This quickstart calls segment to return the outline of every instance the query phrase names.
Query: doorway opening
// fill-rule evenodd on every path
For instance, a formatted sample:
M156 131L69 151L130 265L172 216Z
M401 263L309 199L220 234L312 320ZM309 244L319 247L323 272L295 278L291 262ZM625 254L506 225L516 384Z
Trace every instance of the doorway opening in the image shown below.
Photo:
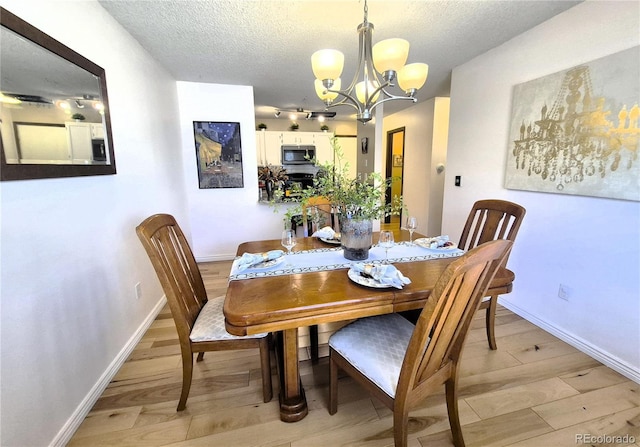
M405 127L401 127L387 132L386 147L385 177L396 179L386 191L385 200L386 204L391 204L393 197L402 195L403 187L404 154L405 132ZM395 229L400 228L402 220L402 215L398 216L387 216L384 221L383 229Z

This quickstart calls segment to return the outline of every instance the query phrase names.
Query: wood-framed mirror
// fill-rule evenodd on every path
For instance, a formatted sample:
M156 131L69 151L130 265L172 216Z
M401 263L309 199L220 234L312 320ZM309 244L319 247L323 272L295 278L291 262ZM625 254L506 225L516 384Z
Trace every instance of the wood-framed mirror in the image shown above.
M0 165L1 181L116 174L116 169L105 75L104 69L74 51L0 6L0 40L2 44L0 55Z

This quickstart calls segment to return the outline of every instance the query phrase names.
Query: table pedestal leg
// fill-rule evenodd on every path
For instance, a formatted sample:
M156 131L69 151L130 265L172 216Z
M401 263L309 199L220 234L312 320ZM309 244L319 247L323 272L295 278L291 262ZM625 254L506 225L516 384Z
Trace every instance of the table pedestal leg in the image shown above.
M280 333L278 339L278 363L280 370L280 392L279 396L281 420L285 422L295 422L304 418L308 414L308 409L306 399L299 375L298 360L298 329L288 329Z

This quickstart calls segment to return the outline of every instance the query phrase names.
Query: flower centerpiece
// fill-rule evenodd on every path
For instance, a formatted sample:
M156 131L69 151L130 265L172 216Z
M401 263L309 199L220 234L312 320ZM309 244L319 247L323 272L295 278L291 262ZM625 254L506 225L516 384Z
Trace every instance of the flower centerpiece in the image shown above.
M364 179L353 178L349 173L349 165L344 159L344 155L336 137L330 140L334 153L334 163L317 164L319 169L311 187L303 188L294 186L290 198L285 198L281 201L297 201L299 205L288 209L285 218L285 225L295 216L301 216L301 211L304 206L311 198L324 197L330 202L334 213L338 216L340 237L345 257L351 260L362 260L367 259L369 250L372 245L372 230L373 220L381 219L387 216L399 214L402 208L402 197L396 196L389 204L385 202L385 193L395 179L385 179L380 173L371 173ZM313 220L314 214L308 216Z

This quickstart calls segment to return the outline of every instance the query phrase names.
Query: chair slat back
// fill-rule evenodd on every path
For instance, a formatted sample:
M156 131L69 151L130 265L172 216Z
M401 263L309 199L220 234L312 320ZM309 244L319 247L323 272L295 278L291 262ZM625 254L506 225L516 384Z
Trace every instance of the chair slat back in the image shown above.
M482 200L475 203L468 217L459 240L458 246L464 250L469 250L486 242L498 239L506 239L514 242L526 211L522 206L511 202L500 200Z
M449 265L436 284L427 305L422 311L409 344L402 368L395 399L402 395L406 395L450 362L457 362L461 354L462 348L472 319L480 302L499 266L508 255L513 243L506 240L499 240L489 242L473 249Z
M193 254L183 233L173 216L166 214L157 214L148 218L137 227L136 231L152 263L166 296L174 319L181 342L186 342L196 319L202 308L207 301L207 295L201 275Z
M311 228L312 234L320 228L324 226L332 226L332 207L330 201L325 197L320 196L307 199L301 206L303 233L305 237L310 236L309 231L309 221L311 224Z

